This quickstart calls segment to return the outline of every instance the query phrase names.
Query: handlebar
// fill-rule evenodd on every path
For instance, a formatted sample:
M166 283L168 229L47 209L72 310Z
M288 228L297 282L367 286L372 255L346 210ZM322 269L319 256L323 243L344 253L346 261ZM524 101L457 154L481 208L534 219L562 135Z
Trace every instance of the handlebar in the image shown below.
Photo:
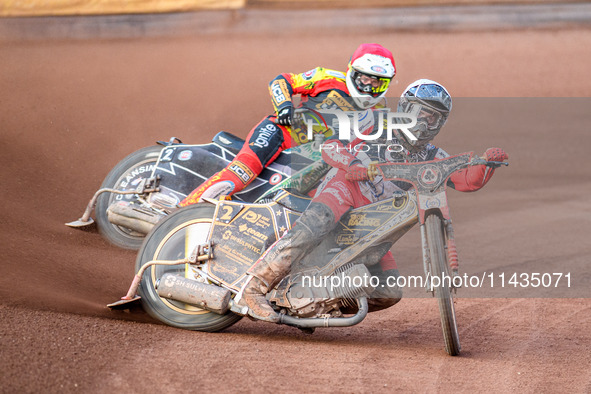
M376 163L370 163L367 168L367 171L364 173L360 173L358 168L355 170L347 173L344 177L348 180L355 181L362 181L373 180L379 173L377 169ZM456 171L469 166L480 165L484 165L493 169L497 168L501 166L509 166L509 163L505 162L497 161L488 161L479 157L475 157L469 162L461 165L457 167L455 171ZM417 163L407 163L410 164L422 165L426 162L419 162Z
M329 127L321 111L316 110L309 108L303 107L294 109L294 124L300 123L304 127L304 122L303 115L306 113L310 113L314 115L318 118L319 122L322 122L322 124L326 130L329 130Z
M509 166L509 162L493 161L488 161L479 157L475 157L468 165L485 165L492 168L497 168L501 166Z

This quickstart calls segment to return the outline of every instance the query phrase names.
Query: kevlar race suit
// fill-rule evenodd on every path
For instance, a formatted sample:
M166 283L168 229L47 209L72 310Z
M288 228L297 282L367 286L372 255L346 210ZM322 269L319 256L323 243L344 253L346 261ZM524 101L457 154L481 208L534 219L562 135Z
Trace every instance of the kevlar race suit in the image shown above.
M412 153L404 149L396 138L388 141L378 140L370 144L363 142L355 141L348 146L360 153L351 154L340 140L332 140L323 146L322 152L323 159L333 167L317 190L316 194L309 206L292 228L283 235L249 271L250 275L262 281L261 290L266 292L274 287L309 251L313 250L336 225L342 216L351 209L356 208L388 198L396 191L406 191L412 186L408 183L396 181L385 181L379 176L372 181L351 181L344 178L350 167L360 162L366 166L371 162L421 162L449 156L445 151L431 144L427 144L422 150ZM370 273L379 279L379 284L368 301L370 312L387 308L397 303L403 295L398 287L388 286L388 277L398 277L398 270L392 254L389 250L378 264L368 267ZM493 171L483 165L466 168L453 174L448 181L450 187L463 192L475 191L483 187L492 176ZM249 293L254 301L258 293L246 286L244 292ZM258 315L266 316L268 304L258 311ZM396 152L385 149L389 145L397 146ZM271 283L265 283L263 278L275 278ZM272 314L266 321L275 321L276 317ZM363 145L368 145L370 149L362 149ZM334 150L326 146L333 144ZM252 302L247 301L250 308Z
M235 158L222 170L211 177L187 196L179 205L181 207L197 203L201 197L217 198L222 195L230 195L242 190L258 176L266 166L273 162L282 151L301 144L309 142L307 138L307 130L278 124L275 113L266 117L249 132L244 145ZM318 67L302 74L282 73L270 82L269 89L276 114L283 109L292 106L292 96L301 95L301 106L314 109L337 109L348 111L356 109L349 100L349 94L345 81L345 75L341 72ZM330 137L331 132L327 132L326 137Z

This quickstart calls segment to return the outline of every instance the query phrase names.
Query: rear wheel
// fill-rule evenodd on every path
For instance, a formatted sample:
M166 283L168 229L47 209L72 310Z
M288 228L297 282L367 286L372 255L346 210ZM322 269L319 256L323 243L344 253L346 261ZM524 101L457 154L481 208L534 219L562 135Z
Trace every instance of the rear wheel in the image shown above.
M152 260L174 260L183 259L191 247L186 248L186 238L187 232L191 232L191 241L193 245L205 243L213 220L215 206L208 203L204 203L189 206L180 210L160 221L147 237L138 255L136 262L136 272L146 263ZM171 266L156 265L148 268L144 273L139 290L143 307L151 316L171 326L192 330L212 332L219 331L239 321L242 317L231 312L221 315L180 302L170 300L159 297L156 288L158 279L166 273L181 276L191 275L190 267L183 264Z
M161 146L151 146L139 150L131 154L118 163L108 174L102 184L100 188L110 188L123 191L128 190L134 190L142 179L150 177L161 151L165 147ZM103 193L98 198L95 210L96 220L99 231L104 238L112 244L122 248L136 250L141 246L145 235L123 227L115 225L109 222L107 216L107 209L114 201L121 200L132 202L137 200L137 196L133 194L121 195L110 193Z
M434 214L427 216L425 225L430 253L431 265L431 273L432 277L440 277L440 286L434 287L435 296L438 301L443 332L446 350L450 355L455 356L459 354L461 349L459 339L454 304L453 290L448 279L444 280L442 278L450 278L449 267L447 260L447 255L444 242L445 238L445 234L442 219L438 216Z

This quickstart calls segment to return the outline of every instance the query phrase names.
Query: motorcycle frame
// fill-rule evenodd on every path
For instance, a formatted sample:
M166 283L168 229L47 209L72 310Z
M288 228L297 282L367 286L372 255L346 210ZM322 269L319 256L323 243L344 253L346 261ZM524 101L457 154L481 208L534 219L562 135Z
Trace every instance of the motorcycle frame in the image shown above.
M451 220L447 198L447 180L452 173L469 164L472 159L473 153L466 153L439 160L417 163L407 163L397 164L383 163L376 166L385 181L401 181L410 183L412 187L407 193L401 206L390 211L382 210L383 214L390 213L390 217L373 230L350 246L340 251L329 261L320 267L309 268L294 272L284 279L278 286L269 293L269 299L281 306L289 307L285 293L304 274L327 276L334 274L340 268L357 261L371 248L387 241L394 243L413 227L418 222L420 226L423 268L427 277L430 270L429 246L425 231L425 220L428 215L437 214L445 220L447 237L451 229ZM261 208L261 204L246 204L235 201L218 201L208 200L216 205L215 218L207 239L211 242L218 241L212 239L217 221L221 225L229 225L244 209ZM245 278L247 270L232 281L227 281L218 277L208 270L200 269L209 280L238 294ZM350 217L387 206L395 207L396 201L401 195L387 199L352 210L342 221ZM222 207L235 207L224 221L219 219L227 213L222 212ZM377 260L370 263L378 263L380 255ZM453 271L457 271L457 262ZM431 179L426 182L426 177ZM430 288L428 283L425 288Z

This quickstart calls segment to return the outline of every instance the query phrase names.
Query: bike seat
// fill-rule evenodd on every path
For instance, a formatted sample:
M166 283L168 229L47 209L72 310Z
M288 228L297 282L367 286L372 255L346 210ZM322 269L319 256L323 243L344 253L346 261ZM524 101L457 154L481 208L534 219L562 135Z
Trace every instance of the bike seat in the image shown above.
M215 135L212 141L217 144L227 149L235 154L239 152L243 145L245 141L239 137L225 131L221 131Z

